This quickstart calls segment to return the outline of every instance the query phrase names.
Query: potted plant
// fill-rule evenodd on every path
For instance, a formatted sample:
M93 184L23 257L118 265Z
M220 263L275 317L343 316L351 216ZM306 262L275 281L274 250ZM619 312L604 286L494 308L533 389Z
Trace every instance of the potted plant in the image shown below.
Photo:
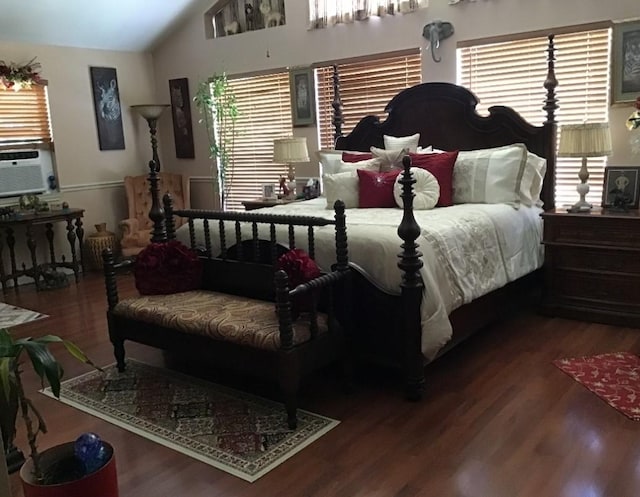
M216 195L222 209L224 209L229 186L228 175L232 169L233 161L233 149L237 132L236 123L239 113L234 92L225 73L214 75L199 84L196 95L193 99L202 117L199 122L205 125L209 146L210 158L212 159L211 170L214 181L214 195Z
M30 453L30 457L21 468L20 474L25 497L67 497L79 495L91 495L95 497L117 497L118 493L113 450L109 444L102 442L95 434L83 434L77 441L56 446L41 452L37 449L37 436L47 432L47 426L40 412L27 396L22 376L25 365L30 364L43 385L48 385L55 397L59 399L63 369L49 348L51 344L62 343L71 356L95 368L100 369L73 343L51 334L37 338L13 338L7 329L0 329L0 392L9 418L21 418L25 426Z

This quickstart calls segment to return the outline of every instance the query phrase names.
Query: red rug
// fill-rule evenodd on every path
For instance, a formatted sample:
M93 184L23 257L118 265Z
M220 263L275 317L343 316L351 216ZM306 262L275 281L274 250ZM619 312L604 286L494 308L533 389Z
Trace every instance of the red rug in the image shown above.
M640 357L627 352L609 353L589 357L554 360L556 366L593 392L610 405L633 420L640 420Z

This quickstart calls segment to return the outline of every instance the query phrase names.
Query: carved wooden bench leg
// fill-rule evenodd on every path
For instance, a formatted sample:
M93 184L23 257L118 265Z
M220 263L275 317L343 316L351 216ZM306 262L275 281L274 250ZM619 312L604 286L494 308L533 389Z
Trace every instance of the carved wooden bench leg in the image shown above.
M293 430L297 429L297 396L300 384L300 370L297 356L293 352L282 351L280 357L279 384L283 394L287 417L287 423L289 428Z

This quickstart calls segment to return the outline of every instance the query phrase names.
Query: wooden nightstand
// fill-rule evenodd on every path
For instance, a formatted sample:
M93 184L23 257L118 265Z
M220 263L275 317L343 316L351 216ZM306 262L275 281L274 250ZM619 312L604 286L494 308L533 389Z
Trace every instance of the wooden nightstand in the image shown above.
M542 310L548 314L571 318L625 326L640 327L640 211L636 210L625 212L595 210L587 214L568 213L557 210L543 213L545 254L545 287Z
M272 207L278 205L282 205L297 201L296 200L276 199L263 199L259 198L247 201L243 201L242 203L246 211L248 211L265 207Z

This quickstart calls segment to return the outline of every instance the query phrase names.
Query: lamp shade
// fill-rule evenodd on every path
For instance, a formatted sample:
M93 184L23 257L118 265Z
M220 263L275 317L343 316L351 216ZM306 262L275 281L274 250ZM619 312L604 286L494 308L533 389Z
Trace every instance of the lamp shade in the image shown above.
M584 123L582 124L561 126L560 131L560 139L558 153L558 157L598 157L611 155L612 149L610 130L608 123Z
M139 105L134 105L130 107L140 114L143 118L147 119L158 119L165 109L171 105L165 104L143 104Z
M288 163L305 162L309 161L306 137L287 137L289 138L274 139L274 150L273 161L276 163Z

